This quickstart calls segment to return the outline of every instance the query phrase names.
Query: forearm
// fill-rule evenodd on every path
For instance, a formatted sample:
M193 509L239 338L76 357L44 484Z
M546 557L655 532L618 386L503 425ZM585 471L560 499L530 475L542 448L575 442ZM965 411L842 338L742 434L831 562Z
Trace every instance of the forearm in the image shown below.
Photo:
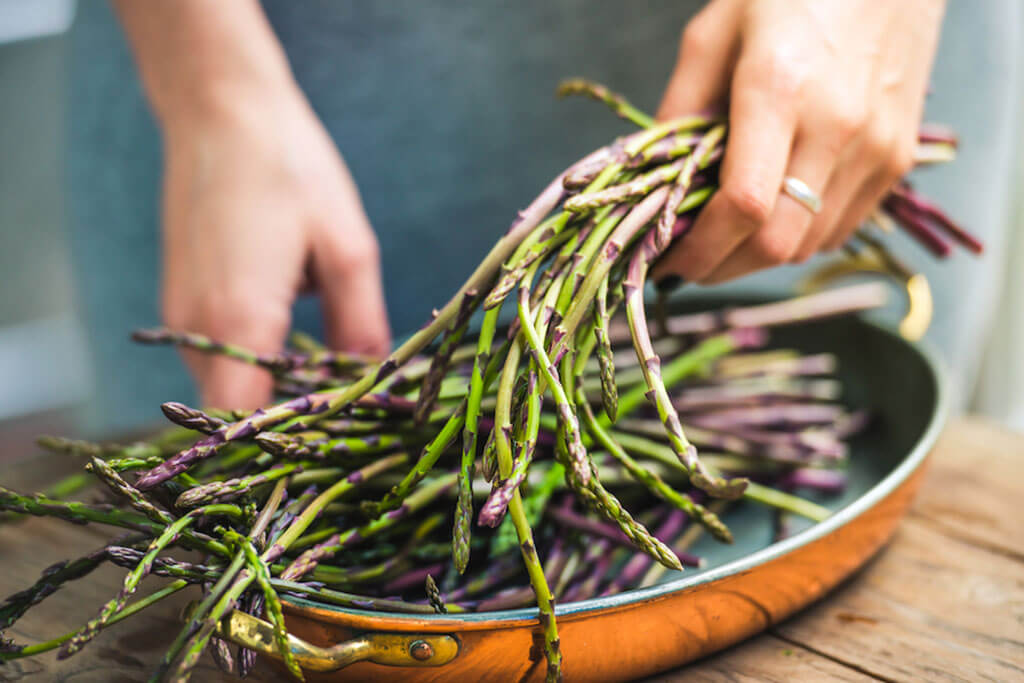
M114 4L135 55L142 81L155 114L165 131L177 121L218 114L236 102L250 101L253 94L296 90L285 55L257 0L175 0L171 2L145 2L141 0L114 0Z

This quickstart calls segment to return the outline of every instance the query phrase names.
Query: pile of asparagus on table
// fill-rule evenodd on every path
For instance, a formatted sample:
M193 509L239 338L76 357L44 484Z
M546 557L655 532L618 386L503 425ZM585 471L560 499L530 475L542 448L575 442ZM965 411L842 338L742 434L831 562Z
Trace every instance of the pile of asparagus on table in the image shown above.
M164 403L163 412L177 426L144 442L105 445L47 437L41 445L86 459L85 469L43 494L23 495L0 487L0 508L9 520L29 514L120 528L123 533L92 553L48 567L36 584L0 603L0 631L65 584L108 562L129 569L122 588L83 628L44 643L23 645L0 639L0 661L58 649L61 658L79 651L103 630L190 585L201 595L151 680L185 681L208 646L221 666L244 675L253 667L255 652L230 648L216 633L222 618L236 608L271 621L282 660L297 679L303 676L288 646L281 599L297 597L324 604L388 612L449 613L538 605L550 680L562 675L554 600L576 601L653 584L668 571L701 564L687 549L702 532L729 543L733 536L718 514L732 501L746 499L776 512L782 536L792 515L822 521L830 512L792 492L841 490L849 439L863 427L868 416L841 406L833 356L767 348L767 327L877 307L885 297L882 284L866 283L774 304L647 320L643 295L648 270L671 242L683 236L713 191L726 137L726 123L710 115L656 122L600 86L573 80L562 89L596 97L642 128L585 157L556 178L518 218L450 301L383 362L328 350L300 334L286 352L261 354L196 335L163 329L136 332L138 342L172 344L228 356L271 372L283 402L249 413L200 410L178 403ZM879 209L941 255L953 241L978 250L974 239L903 184ZM922 164L952 158L956 139L934 126L922 133L918 152ZM154 575L174 579L146 596L132 600L145 578ZM860 247L886 252L883 242L864 231ZM87 503L66 500L95 481Z

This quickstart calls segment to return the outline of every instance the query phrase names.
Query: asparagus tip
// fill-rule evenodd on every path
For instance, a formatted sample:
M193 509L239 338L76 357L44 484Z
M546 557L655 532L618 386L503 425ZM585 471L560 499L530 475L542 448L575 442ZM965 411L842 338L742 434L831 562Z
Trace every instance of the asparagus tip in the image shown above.
M132 332L131 339L137 343L148 344L157 344L166 342L168 339L168 330L165 328L147 328L145 329L138 329Z
M13 639L5 637L4 632L0 630L0 661L2 661L2 655L6 654L10 655L14 654L18 654L23 650L23 646L16 644Z
M734 500L741 497L749 484L749 480L745 478L726 479L719 477L714 477L696 471L691 478L691 484L704 491L713 497L728 500Z

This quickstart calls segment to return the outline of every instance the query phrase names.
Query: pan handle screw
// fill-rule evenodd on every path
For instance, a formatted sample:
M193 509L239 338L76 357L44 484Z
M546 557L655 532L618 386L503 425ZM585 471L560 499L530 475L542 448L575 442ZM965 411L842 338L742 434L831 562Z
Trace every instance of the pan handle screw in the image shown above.
M432 646L424 640L416 640L411 643L409 647L409 654L415 659L419 661L426 661L434 656L434 652Z

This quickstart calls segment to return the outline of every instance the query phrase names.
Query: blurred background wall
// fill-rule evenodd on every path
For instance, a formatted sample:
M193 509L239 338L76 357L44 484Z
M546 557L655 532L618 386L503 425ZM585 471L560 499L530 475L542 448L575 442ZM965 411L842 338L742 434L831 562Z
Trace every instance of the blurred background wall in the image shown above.
M0 419L43 412L66 411L86 399L90 387L82 335L75 321L73 286L63 225L62 185L63 181L62 143L65 59L64 36L73 16L73 0L0 0L0 271L3 281L0 303Z

